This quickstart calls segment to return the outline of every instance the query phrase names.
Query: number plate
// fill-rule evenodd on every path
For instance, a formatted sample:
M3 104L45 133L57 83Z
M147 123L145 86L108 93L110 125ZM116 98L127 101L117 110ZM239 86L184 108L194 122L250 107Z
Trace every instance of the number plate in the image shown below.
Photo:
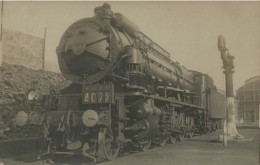
M105 103L114 103L114 85L112 84L98 84L96 85L85 85L83 88L83 104L88 104Z

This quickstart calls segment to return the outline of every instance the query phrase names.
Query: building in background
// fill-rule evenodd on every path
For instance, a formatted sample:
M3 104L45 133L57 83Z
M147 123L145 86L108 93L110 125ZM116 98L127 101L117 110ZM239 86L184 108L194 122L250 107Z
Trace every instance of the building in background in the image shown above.
M241 121L248 122L255 122L259 121L259 117L260 97L260 75L253 77L245 81L245 84L236 91L236 98L239 102L238 112L237 113L238 119L241 123Z

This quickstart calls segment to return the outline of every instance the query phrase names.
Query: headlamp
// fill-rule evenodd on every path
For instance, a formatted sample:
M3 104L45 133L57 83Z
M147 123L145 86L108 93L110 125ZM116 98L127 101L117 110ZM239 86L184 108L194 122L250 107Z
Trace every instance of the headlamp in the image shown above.
M82 121L84 125L88 127L92 127L96 125L98 121L98 114L93 110L87 110L83 113L82 117Z
M16 125L19 126L25 126L27 123L29 118L28 117L27 113L23 111L19 111L16 116L15 121Z

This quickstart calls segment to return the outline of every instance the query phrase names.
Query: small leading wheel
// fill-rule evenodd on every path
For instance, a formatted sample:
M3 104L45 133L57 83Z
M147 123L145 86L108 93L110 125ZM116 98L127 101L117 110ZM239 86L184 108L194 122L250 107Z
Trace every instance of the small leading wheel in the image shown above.
M177 135L173 134L172 134L169 139L169 143L172 144L174 144L175 143L177 139Z
M119 154L120 146L114 138L112 134L112 133L111 129L103 128L100 132L101 140L101 144L104 155L107 160L114 160L118 155Z

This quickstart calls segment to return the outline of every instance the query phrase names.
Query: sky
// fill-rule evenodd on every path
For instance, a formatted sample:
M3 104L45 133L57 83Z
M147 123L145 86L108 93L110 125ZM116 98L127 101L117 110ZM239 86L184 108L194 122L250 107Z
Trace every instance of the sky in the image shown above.
M208 74L213 78L217 87L221 89L225 89L225 80L222 67L222 63L217 46L217 39L220 34L224 35L226 41L226 45L231 55L235 57L234 64L235 64L234 83L234 90L242 86L247 79L260 74L260 2L109 2L114 13L118 12L123 14L138 26L140 30L169 52L171 53L172 60L177 61L186 68ZM56 48L63 33L72 23L82 18L94 16L94 8L103 4L103 2L12 2L8 2L4 2L3 27L40 37L44 37L44 28L46 27L47 31L46 40L46 60L57 62Z

